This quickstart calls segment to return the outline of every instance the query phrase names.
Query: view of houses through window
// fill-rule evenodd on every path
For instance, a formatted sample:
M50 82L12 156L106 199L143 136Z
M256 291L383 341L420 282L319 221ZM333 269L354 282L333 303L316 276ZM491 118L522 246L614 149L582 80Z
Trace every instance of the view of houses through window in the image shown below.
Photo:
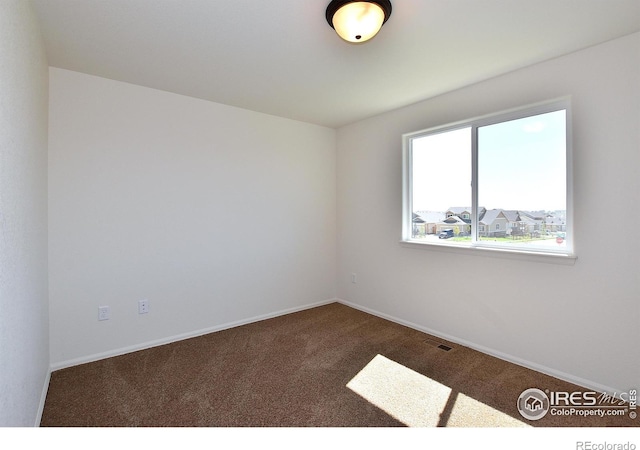
M487 118L405 136L406 163L405 174L410 176L405 193L409 195L409 209L405 208L405 213L412 216L405 221L405 240L439 244L492 246L568 253L567 180L567 108L550 105L539 114L540 109ZM478 205L476 213L472 213L474 204Z
M555 247L561 247L566 245L566 211L562 210L550 211L533 211L494 209L488 210L482 206L479 210L478 239L484 241L506 244L525 244L540 247L548 246ZM423 211L415 211L412 216L412 239L418 239L438 241L442 239L451 239L451 242L471 242L471 207L452 207L443 212Z

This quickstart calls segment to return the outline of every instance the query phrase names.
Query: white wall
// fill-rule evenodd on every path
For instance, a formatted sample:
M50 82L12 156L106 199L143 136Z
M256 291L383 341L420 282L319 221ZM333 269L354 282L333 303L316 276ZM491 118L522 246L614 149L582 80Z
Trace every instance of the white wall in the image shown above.
M51 360L55 368L109 355L325 301L335 298L336 240L335 196L336 182L335 130L64 70L50 68L49 191L50 296L51 312ZM110 305L111 320L97 321L98 305ZM137 301L144 298L150 300L150 314L137 315Z
M18 0L2 0L0 4L0 426L31 426L39 424L48 378L49 360L47 282L47 103L48 78L47 63L37 22L29 2Z
M628 390L640 382L639 319L640 240L638 233L640 216L640 33L502 76L345 127L338 132L338 297L359 307L409 323L414 326L591 387ZM401 233L401 134L558 97L570 94L573 99L575 234L577 260L573 266L407 248L399 245ZM351 273L358 273L357 284L351 283Z

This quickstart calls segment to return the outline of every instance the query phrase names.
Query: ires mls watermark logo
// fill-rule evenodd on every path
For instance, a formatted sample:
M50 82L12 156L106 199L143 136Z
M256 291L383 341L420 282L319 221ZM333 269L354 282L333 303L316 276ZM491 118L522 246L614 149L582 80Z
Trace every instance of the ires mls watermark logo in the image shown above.
M627 415L631 419L637 419L637 390L633 389L628 392L610 394L591 391L579 391L571 392L542 390L535 388L530 388L522 392L519 397L517 403L518 410L523 417L531 421L540 420L548 414L556 416L571 416L584 417L593 416L602 417Z
M539 389L531 388L522 392L518 399L517 407L521 415L528 420L538 420L544 417L548 412L550 408L550 402L546 393Z

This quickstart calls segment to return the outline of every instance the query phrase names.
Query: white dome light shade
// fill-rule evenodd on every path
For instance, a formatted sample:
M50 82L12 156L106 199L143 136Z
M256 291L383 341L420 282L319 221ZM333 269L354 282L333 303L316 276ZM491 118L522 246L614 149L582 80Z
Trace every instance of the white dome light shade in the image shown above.
M327 18L339 36L346 41L354 43L359 43L364 42L374 37L378 32L390 14L391 7L390 2L385 2L389 4L386 12L379 2L356 1L352 2L334 2L329 5L327 12ZM331 11L336 7L335 13ZM344 3L343 5L335 4L337 3Z

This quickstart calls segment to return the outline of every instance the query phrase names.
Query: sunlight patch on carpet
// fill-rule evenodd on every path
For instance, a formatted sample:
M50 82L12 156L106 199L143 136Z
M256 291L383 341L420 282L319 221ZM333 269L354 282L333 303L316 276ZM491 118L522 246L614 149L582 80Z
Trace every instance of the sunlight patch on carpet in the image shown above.
M411 427L457 426L462 427L523 427L527 424L461 393L455 392L450 388L381 355L377 355L345 386L369 402L404 424Z

